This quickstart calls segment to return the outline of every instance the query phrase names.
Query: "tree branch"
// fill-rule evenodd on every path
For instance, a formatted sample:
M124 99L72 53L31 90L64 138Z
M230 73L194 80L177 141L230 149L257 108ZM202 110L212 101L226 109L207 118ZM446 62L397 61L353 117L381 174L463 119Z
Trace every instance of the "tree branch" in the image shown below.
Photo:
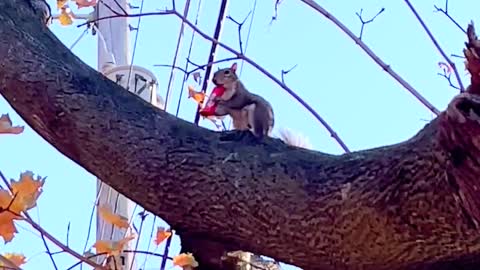
M147 210L167 221L182 237L182 249L193 251L202 269L222 269L220 256L227 251L242 250L264 255L307 269L401 269L429 265L444 265L461 258L472 258L478 262L479 244L480 199L477 194L480 153L480 104L478 71L480 67L476 37L470 30L467 58L473 86L453 99L446 110L411 139L399 144L337 156L287 146L276 139L267 138L260 144L249 140L231 141L227 138L240 132L218 133L201 128L173 116L153 106L104 77L75 56L50 32L32 20L24 20L32 14L22 1L6 0L0 2L0 83L0 93L36 132L65 155Z

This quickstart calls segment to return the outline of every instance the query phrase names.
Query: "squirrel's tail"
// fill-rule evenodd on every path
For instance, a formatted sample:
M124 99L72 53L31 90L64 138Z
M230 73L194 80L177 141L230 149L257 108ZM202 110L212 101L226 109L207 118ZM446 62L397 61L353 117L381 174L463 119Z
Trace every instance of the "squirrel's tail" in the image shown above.
M312 146L308 139L304 136L299 133L295 133L288 129L283 128L279 128L279 136L282 141L289 145L302 148L308 149L312 149Z

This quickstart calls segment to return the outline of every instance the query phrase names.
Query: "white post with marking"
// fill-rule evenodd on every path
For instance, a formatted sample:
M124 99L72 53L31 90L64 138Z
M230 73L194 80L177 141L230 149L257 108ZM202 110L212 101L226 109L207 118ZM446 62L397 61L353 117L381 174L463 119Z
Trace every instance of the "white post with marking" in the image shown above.
M124 17L107 19L97 21L98 27L98 71L105 72L109 65L129 65L129 36L128 19ZM99 205L108 205L115 213L130 219L132 215L134 203L98 179L97 184L98 201ZM96 240L110 240L117 241L125 237L125 230L116 228L109 224L104 222L97 213ZM110 8L123 15L124 10L128 12L127 0L104 0L97 3L97 16L100 18L115 15ZM115 260L119 270L125 270L130 269L133 257L132 253L120 254L120 261ZM130 249L131 245L124 248Z

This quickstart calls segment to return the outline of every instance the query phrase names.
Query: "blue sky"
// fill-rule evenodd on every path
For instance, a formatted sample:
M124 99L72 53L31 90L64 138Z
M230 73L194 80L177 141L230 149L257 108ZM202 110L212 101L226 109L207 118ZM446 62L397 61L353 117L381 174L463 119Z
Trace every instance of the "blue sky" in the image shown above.
M279 78L282 69L298 66L286 76L286 83L312 106L330 124L352 151L396 143L408 139L426 124L433 114L376 64L350 39L328 20L298 1L282 1L277 20L270 25L275 1L258 1L254 17L246 54ZM0 137L0 170L9 178L17 178L22 171L30 170L47 178L43 193L39 200L37 208L30 211L35 220L61 241L66 241L67 227L70 222L69 246L82 253L87 236L90 215L95 198L96 178L52 147L27 125L25 132L19 136L5 135ZM357 34L361 25L354 13L363 8L366 20L384 6L385 10L372 24L366 26L363 39L371 49L441 111L458 91L450 87L445 79L437 75L439 61L444 61L403 1L332 1L317 1ZM276 128L285 127L307 136L316 150L337 154L344 152L329 134L304 108L277 85L250 65L241 65L241 78L250 90L263 96L271 102L275 111ZM164 97L171 69L154 67L153 64L171 64L181 22L175 16L155 16L142 19L134 64L142 66L153 71L159 80L159 94ZM447 53L461 54L465 35L442 14L433 12L433 5L443 6L445 1L411 1ZM0 251L23 252L29 260L24 269L53 269L38 233L24 223L18 223L19 232L11 243L0 246ZM450 13L464 28L471 19L476 19L480 2L460 0L450 5ZM85 35L72 51L86 63L96 68L97 36ZM198 26L207 33L213 33L219 1L203 1ZM75 21L74 26L62 27L57 21L50 29L69 47L85 29L75 27L82 21ZM196 35L190 60L202 65L207 61L210 43ZM253 6L254 0L230 1L228 14L237 20L242 20ZM220 40L238 49L236 24L227 21ZM183 92L179 117L193 122L196 106ZM169 112L175 113L182 83L183 74L177 72ZM147 250L153 219L150 214L145 223L139 246L139 250ZM15 124L26 125L4 99L0 97L0 113L9 113ZM187 27L178 65L184 66L192 31ZM60 269L64 269L76 262L69 254L59 254L54 256ZM145 1L144 12L167 7L171 1ZM454 58L465 85L469 84L461 59ZM160 259L149 257L146 269L158 269ZM195 21L198 0L192 0L189 20ZM180 249L179 239L175 236L170 255L176 255ZM233 56L221 49L217 59ZM248 30L248 19L243 31L244 45ZM177 9L182 10L185 1L176 1ZM87 247L95 243L94 229ZM131 4L139 6L142 0L132 0ZM136 26L138 19L130 19L131 26ZM209 122L203 121L205 127L214 128ZM163 244L155 252L163 252ZM49 0L53 10L56 2ZM166 225L157 219L156 225ZM187 83L194 84L192 78Z

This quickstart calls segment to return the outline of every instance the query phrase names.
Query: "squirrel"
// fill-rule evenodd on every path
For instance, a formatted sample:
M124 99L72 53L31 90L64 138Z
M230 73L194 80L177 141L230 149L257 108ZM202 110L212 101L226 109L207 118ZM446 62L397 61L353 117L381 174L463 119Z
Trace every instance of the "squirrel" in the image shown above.
M256 137L261 138L264 136L270 136L274 125L274 116L273 109L270 103L262 97L256 94L249 92L240 80L236 74L237 64L235 63L229 68L220 69L213 74L212 82L217 86L221 86L225 88L224 94L220 96L216 96L213 101L217 103L215 111L215 116L223 116L227 114L231 116L234 128L238 130L251 130Z

